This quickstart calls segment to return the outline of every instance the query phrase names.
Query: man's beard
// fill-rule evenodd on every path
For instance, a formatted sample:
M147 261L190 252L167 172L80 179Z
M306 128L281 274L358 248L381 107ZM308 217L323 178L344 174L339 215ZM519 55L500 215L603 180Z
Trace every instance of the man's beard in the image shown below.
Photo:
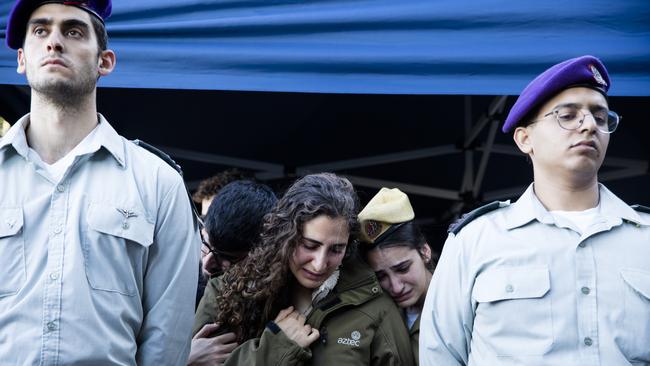
M84 102L84 98L95 90L97 80L91 69L86 65L81 69L77 79L71 80L33 80L27 75L28 82L32 90L36 92L53 104L63 109L70 109L75 107Z

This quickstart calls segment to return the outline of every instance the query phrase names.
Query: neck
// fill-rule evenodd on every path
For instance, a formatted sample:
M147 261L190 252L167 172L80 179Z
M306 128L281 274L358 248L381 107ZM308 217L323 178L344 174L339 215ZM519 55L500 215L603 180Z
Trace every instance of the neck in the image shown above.
M51 164L63 157L82 141L98 124L95 100L95 91L86 97L78 99L66 105L55 103L50 99L32 90L32 95L30 113L30 122L26 132L28 145L37 152L44 162Z
M291 303L295 309L302 313L311 306L311 302L312 290L305 287L301 285L295 280L291 289Z
M597 206L599 202L599 189L596 175L588 179L567 179L563 180L556 177L552 179L542 175L535 174L534 187L535 194L541 203L550 211L560 210L565 211L583 211Z

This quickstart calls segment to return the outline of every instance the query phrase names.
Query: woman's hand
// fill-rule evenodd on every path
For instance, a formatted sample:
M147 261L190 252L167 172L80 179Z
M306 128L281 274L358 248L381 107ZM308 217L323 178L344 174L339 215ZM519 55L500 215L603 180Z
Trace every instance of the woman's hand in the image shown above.
M319 338L320 334L318 330L312 328L309 324L305 324L306 318L291 306L285 309L280 312L274 321L278 326L287 336L289 338L295 342L301 347L306 348Z
M233 333L226 333L213 338L207 338L220 328L217 324L206 324L201 329L192 339L190 353L188 361L188 365L195 366L207 366L222 365L232 352L238 345L235 341L237 336Z

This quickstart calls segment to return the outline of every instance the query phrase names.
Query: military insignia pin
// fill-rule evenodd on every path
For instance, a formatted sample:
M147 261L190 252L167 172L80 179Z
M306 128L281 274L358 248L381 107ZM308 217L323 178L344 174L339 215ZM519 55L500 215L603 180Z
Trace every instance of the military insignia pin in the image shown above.
M591 71L596 82L604 86L608 86L607 82L605 81L600 73L597 68L593 65L589 65L590 71Z
M379 222L372 220L368 220L365 225L365 229L366 233L369 238L374 239L379 233L381 226Z

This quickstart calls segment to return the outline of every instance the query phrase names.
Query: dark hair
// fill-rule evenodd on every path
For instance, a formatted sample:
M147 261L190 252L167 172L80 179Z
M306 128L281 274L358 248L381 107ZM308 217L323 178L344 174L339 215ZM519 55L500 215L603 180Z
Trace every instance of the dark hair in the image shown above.
M104 23L94 15L89 14L92 26L96 36L98 44L98 49L99 53L106 50L108 45L108 35Z
M422 257L422 252L425 245L428 245L426 239L416 223L411 221L405 223L387 236L374 246L366 245L362 245L362 253L364 258L367 258L367 254L372 250L400 246L404 246L416 250ZM437 259L433 252L428 263L424 263L427 269L432 272L435 268L437 261Z
M520 122L515 126L515 128L520 127L527 127L533 123L538 115L541 111L541 109L544 104L545 103L541 103L531 109L525 116L521 118Z
M214 196L226 185L237 180L241 180L246 178L245 174L236 169L229 169L221 172L200 182L196 191L192 196L193 201L200 204L204 199L208 199Z
M215 197L210 206L205 219L205 226L211 246L218 251L233 252L248 252L250 248L259 243L263 220L264 216L273 208L277 201L277 197L268 186L250 181L234 181L223 187Z
M236 333L240 342L260 336L267 322L290 303L287 288L292 277L289 267L290 259L301 239L305 223L321 215L325 215L331 218L343 218L347 224L352 242L358 229L357 215L358 211L358 199L351 183L346 179L330 173L324 173L306 176L296 181L288 190L266 217L262 234L262 244L254 249L245 259L229 269L222 277L223 285L218 288L215 302L211 305L217 308L215 322Z

